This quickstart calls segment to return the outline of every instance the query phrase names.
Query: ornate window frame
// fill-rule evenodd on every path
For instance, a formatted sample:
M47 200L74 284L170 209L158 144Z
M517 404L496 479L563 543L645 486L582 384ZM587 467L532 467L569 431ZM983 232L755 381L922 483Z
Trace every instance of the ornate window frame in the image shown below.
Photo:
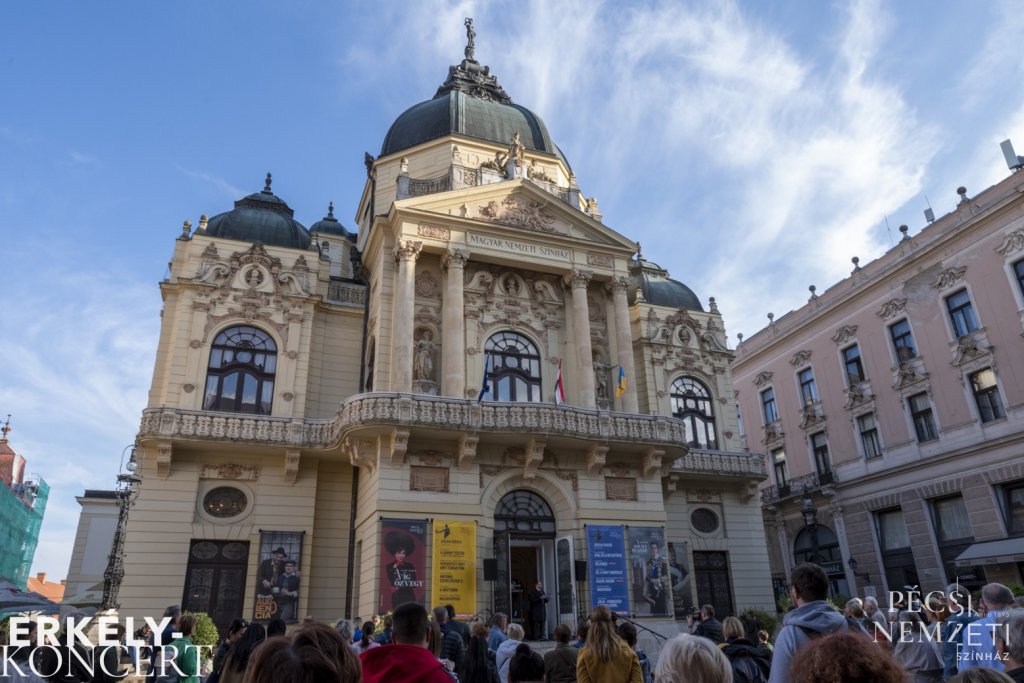
M214 479L201 479L198 486L195 504L196 514L202 522L219 525L235 525L247 522L252 516L256 506L255 492L251 486L238 480ZM247 505L241 513L228 517L221 517L210 514L205 508L205 498L213 491L220 488L231 488L239 490L247 499Z
M671 382L670 387L669 398L673 416L679 419L689 422L696 437L700 428L703 428L704 436L710 436L710 443L701 443L699 439L690 442L690 446L701 449L717 450L719 442L714 406L714 396L709 386L699 378L691 375L680 375ZM688 408L684 406L691 402L706 404L707 410L701 410L696 407ZM693 393L694 388L702 390L703 395ZM682 407L677 410L677 400ZM688 383L695 387L683 387Z
M202 410L251 415L273 415L275 393L279 388L277 384L280 342L272 332L260 326L235 321L219 329L213 336L206 362L201 400ZM224 380L232 376L236 377L239 406L244 389L242 382L251 377L256 381L256 396L255 411L223 408ZM256 337L261 345L253 345L251 340L245 339L241 342L233 342L232 337ZM215 382L216 387L212 394L214 403L210 404L211 382ZM263 407L266 402L261 400L265 393L269 393L270 403ZM262 365L256 362L261 356L264 361ZM268 364L274 365L270 371L265 368ZM231 360L224 360L229 354Z

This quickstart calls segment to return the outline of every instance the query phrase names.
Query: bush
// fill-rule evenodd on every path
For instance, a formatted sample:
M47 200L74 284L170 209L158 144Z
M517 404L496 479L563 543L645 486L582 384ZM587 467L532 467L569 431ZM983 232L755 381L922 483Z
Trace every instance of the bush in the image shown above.
M770 640L773 640L779 628L780 620L777 614L751 608L747 608L738 615L746 627L751 618L755 620L759 628L768 631ZM756 639L754 644L757 644Z
M198 646L204 646L201 650L203 660L210 658L215 650L220 641L220 637L218 629L209 615L205 613L200 613L184 612L184 614L190 614L195 617L197 621L195 631L191 638L192 642Z

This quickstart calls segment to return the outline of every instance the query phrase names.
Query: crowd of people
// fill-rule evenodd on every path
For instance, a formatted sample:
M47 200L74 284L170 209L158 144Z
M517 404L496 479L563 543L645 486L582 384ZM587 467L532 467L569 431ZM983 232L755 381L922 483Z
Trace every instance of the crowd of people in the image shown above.
M774 638L757 624L730 616L719 622L708 604L689 620L689 632L664 641L655 666L638 644L636 622L618 617L603 605L597 605L574 633L566 623L556 626L554 649L545 643L542 654L526 641L523 627L498 613L488 623L459 621L451 604L429 611L418 603L401 604L389 615L360 623L342 619L332 627L309 619L291 630L279 619L264 625L235 619L214 654L206 683L513 683L935 683L1024 683L1024 607L1006 586L996 583L986 585L976 606L967 591L955 584L920 601L908 596L883 610L875 598L851 599L842 612L827 601L828 577L819 565L801 564L792 571L790 590L793 605ZM202 683L197 649L192 640L196 619L171 606L164 614L171 622L145 655L152 661L146 683ZM71 683L107 683L126 673L122 669L117 676L89 677L83 670L45 679ZM107 671L121 667L117 647L93 652L93 658L113 660ZM11 660L30 655L18 650Z

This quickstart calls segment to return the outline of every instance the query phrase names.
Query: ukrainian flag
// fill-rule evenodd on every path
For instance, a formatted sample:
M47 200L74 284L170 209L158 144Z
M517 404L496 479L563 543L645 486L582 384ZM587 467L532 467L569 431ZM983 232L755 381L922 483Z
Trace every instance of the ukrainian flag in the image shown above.
M619 369L617 383L615 392L616 398L621 398L625 394L627 386L627 379L624 370L620 365Z

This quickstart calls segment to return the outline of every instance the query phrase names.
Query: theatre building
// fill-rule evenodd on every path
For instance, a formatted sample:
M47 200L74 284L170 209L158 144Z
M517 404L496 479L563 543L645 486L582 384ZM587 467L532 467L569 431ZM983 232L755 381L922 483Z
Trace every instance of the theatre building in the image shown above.
M235 618L368 617L407 600L454 605L463 616L501 611L528 623L526 594L544 582L547 633L559 622L572 623L598 599L671 633L693 603L712 603L723 613L774 606L757 487L767 478L762 456L742 452L724 325L713 298L703 300L657 265L641 257L636 243L604 224L596 200L584 198L571 167L537 115L512 101L489 70L476 61L471 38L462 63L451 67L433 98L412 106L394 121L376 158L369 156L352 232L329 213L306 228L279 194L302 179L266 177L265 188L237 201L232 210L186 224L178 231L168 277L160 284L164 305L153 381L137 441L141 491L128 526L122 610L127 615L155 614L171 603L212 614L219 625Z
M836 593L883 596L911 585L931 592L957 580L974 590L991 581L1020 585L1024 568L1024 177L1018 172L973 197L961 186L950 211L936 220L929 208L927 226L913 235L902 225L900 241L878 259L862 265L855 257L851 275L820 293L813 291L806 305L779 318L739 345L732 369L749 446L768 453L770 476L761 493L770 540L772 573L780 588L794 563L812 559L826 567Z

